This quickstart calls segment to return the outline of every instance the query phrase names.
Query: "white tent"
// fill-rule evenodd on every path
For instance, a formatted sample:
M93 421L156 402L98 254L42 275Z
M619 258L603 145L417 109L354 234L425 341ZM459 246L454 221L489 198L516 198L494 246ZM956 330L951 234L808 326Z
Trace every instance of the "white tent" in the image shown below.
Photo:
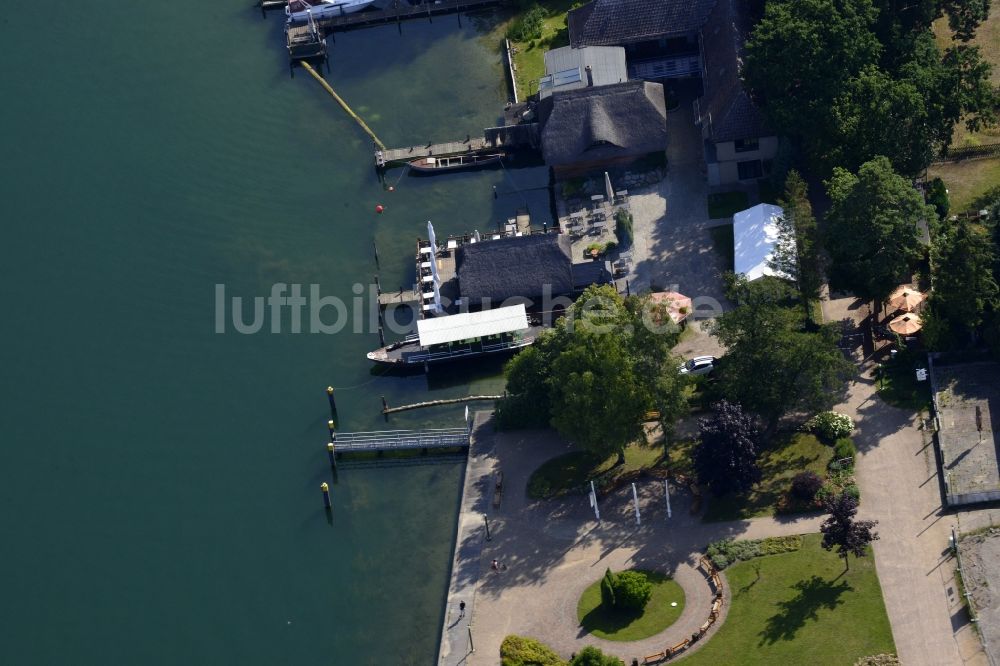
M522 303L514 306L510 306L470 313L462 313L440 317L418 320L417 329L421 346L441 344L509 332L525 330L529 328L525 307Z
M751 208L736 213L733 217L734 255L734 272L743 275L751 281L767 275L786 276L779 272L771 269L768 264L778 237L778 220L784 215L782 207L770 204L759 204Z

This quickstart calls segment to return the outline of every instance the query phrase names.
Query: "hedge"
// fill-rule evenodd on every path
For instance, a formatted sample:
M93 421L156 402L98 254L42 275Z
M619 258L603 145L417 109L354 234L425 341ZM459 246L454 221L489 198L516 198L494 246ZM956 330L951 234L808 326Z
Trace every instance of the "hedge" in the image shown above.
M724 569L736 562L757 557L797 551L801 548L802 538L798 535L777 537L749 540L734 540L730 538L710 543L707 549L707 554L717 569Z

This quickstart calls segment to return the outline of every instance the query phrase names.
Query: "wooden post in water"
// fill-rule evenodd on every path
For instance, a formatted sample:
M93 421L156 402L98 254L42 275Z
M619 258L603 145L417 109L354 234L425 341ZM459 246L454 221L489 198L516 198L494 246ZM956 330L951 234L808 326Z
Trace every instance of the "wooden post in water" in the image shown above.
M336 437L335 428L335 421L331 419L328 421L329 441L335 441Z
M375 259L377 268L379 267L379 255L377 245L375 241L373 239L373 246Z
M326 387L326 392L328 396L329 408L330 406L331 419L335 420L337 415L337 410L334 392L334 388L331 386Z
M382 394L381 398L383 409L383 411L387 410L388 408L387 402L385 396L383 395Z
M321 490L323 495L324 507L328 510L332 509L332 504L329 492L329 486L325 481L321 485Z
M384 333L382 326L378 326L378 333L380 345L380 347L384 347L386 346Z

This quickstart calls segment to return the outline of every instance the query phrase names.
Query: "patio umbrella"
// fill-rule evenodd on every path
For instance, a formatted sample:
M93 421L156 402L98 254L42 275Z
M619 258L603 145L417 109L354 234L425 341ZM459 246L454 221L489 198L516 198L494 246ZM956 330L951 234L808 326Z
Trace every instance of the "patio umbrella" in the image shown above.
M655 303L665 305L671 319L678 324L689 316L692 311L692 299L678 292L670 291L666 292L659 292L651 294L650 298Z
M894 332L901 335L911 335L921 330L922 324L920 317L916 314L908 313L900 316L890 321L888 326Z
M911 312L926 299L924 294L914 289L908 285L902 285L890 295L888 301L890 306L895 310L902 310L907 312Z
M613 202L614 198L614 191L611 183L610 176L606 170L604 173L605 178L606 196L609 203Z

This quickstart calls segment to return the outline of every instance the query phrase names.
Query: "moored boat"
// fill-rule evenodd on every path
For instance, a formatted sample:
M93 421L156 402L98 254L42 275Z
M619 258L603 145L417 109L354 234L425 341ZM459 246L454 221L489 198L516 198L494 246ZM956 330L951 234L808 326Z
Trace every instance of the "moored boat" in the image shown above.
M417 322L418 333L369 353L366 358L377 363L398 366L417 365L447 362L507 353L513 353L532 344L541 330L541 326L530 326L524 304L470 313L463 313L423 319Z
M409 165L414 171L425 173L432 173L440 171L451 171L481 167L496 164L501 161L503 154L497 153L484 155L474 154L467 154L439 157L426 157L410 161Z
M332 18L358 12L373 4L374 0L315 0L311 3L304 0L290 0L286 8L287 22L292 23L308 23L310 19L317 20Z

